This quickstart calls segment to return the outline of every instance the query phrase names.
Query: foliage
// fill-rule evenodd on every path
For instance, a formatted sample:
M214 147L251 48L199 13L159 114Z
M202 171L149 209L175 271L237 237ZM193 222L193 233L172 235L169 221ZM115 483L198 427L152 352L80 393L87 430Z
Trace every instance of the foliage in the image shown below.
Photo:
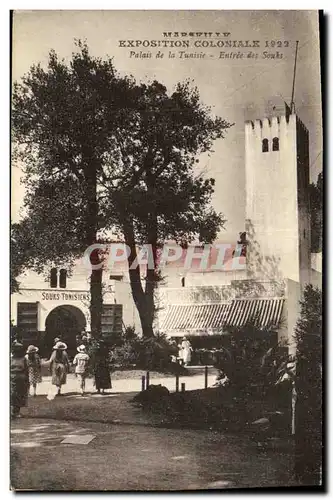
M146 244L151 244L153 269L146 269L143 287L139 268L130 269L129 273L132 292L139 314L145 336L153 336L152 326L155 313L154 294L157 284L163 278L158 268L159 252L165 241L173 241L185 245L197 238L201 241L209 242L213 241L224 222L222 215L215 212L210 206L210 202L214 187L214 179L204 179L195 169L198 154L210 151L215 140L223 137L230 124L220 118L212 117L209 109L201 104L198 90L190 86L189 82L179 83L172 94L168 95L166 87L157 81L151 83L136 85L134 93L128 99L126 112L114 143L114 150L117 160L119 179L116 183L102 182L108 197L104 212L113 222L118 234L131 249L131 254L127 260L130 267L137 257L136 246Z
M147 389L141 392L134 397L133 401L146 409L154 409L154 411L163 410L168 406L168 402L169 390L164 386L160 384L156 385L151 384Z
M309 186L310 208L311 224L311 251L315 253L322 251L322 243L323 221L323 176L322 172L318 174L317 183L311 183Z
M171 363L171 355L174 354L174 346L168 341L164 335L157 332L155 336L150 338L141 337L133 332L132 328L123 334L123 343L113 349L111 355L113 364L124 368L133 366L134 365L139 369L155 370L164 372L173 371L175 363Z
M124 331L123 334L123 339L126 341L130 341L134 340L137 336L137 334L134 326L126 326Z
M78 50L68 64L58 58L54 51L50 52L47 70L38 65L33 66L21 82L14 85L12 119L13 123L14 161L24 164L27 193L25 199L25 219L19 224L23 234L28 234L28 240L22 237L23 250L29 254L25 265L38 269L57 260L69 262L81 254L85 247L97 241L106 241L109 229L130 247L129 266L135 261L137 245L152 244L154 269L147 269L143 284L138 265L129 271L132 292L140 317L144 335L153 336L152 326L155 312L154 293L158 282L162 278L157 268L158 250L166 240L174 240L184 245L196 239L211 243L224 222L223 217L211 208L210 203L214 188L214 179L204 179L195 169L199 154L212 151L214 141L223 137L230 124L221 118L212 116L209 108L201 104L198 90L187 82L178 84L170 96L165 86L156 81L137 84L133 78L118 76L111 58L104 60L90 56L87 45L77 41ZM99 331L102 299L101 288L101 273L91 271L91 310L93 330Z
M320 470L322 458L322 333L322 291L311 285L306 285L304 292L304 297L301 303L301 313L295 329L295 336L297 344L296 362L296 378L295 382L297 398L296 403L296 473L307 484L319 484Z
M288 357L286 352L277 341L277 326L272 324L260 327L259 317L252 317L243 325L239 327L227 327L230 337L230 345L220 350L219 359L217 366L226 373L230 381L231 386L240 391L251 392L251 386L260 386L264 392L270 391L279 380L285 367L288 362Z
M297 381L298 393L304 397L308 397L306 386L312 389L314 393L320 392L321 388L322 354L322 292L317 288L311 285L307 285L304 291L304 297L301 303L301 313L295 329L295 335L297 346L297 364L301 369L302 378L297 377Z
M10 243L10 283L10 288L11 294L19 292L19 283L18 279L19 275L23 272L24 268L27 267L28 261L28 257L25 250L26 243L20 240L21 236L21 231L19 231L19 224L12 224L11 228Z
M77 41L78 52L74 53L68 65L51 50L46 70L40 64L33 65L20 83L14 82L12 116L14 152L13 161L23 166L25 175L24 180L26 191L24 202L24 216L17 228L20 233L20 253L25 255L24 264L40 272L44 266L60 262L70 265L74 259L82 254L86 247L99 240L99 231L104 228L106 223L101 214L98 204L98 182L105 160L105 156L110 148L110 133L114 129L117 117L115 102L121 102L127 87L125 78L116 77L111 58L103 60L89 56L88 47ZM91 299L90 307L92 330L95 335L99 335L102 304L102 271L92 270L90 283ZM94 263L99 262L96 254Z

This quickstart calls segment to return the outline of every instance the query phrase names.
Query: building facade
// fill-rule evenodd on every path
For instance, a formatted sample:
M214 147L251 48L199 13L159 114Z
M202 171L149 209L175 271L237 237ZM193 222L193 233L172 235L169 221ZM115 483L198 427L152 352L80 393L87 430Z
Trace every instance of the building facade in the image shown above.
M299 302L304 285L311 282L321 286L321 270L318 257L310 254L310 226L308 193L309 179L309 135L305 126L295 114L286 106L284 114L274 112L269 116L245 124L246 219L244 223L246 238L246 252L240 258L229 252L223 269L201 269L197 266L187 270L181 266L167 265L163 271L165 278L159 289L157 298L159 312L156 318L155 329L174 337L186 335L224 335L226 325L241 326L255 314L264 328L269 322L279 327L278 340L292 347L293 332L299 313ZM67 341L72 343L76 334L83 330L90 331L89 294L89 271L82 260L78 260L71 274L63 270L54 270L45 278L30 271L21 277L21 291L12 295L12 321L32 341L38 344L47 344L56 336L65 334ZM138 314L132 298L128 275L124 269L115 277L108 270L104 272L103 297L104 307L102 325L103 331L111 335L127 326L132 326L140 333L141 327ZM199 256L202 249L197 248Z
M215 287L206 273L201 284L186 290L182 288L161 291L163 306L160 316L161 330L173 336L215 334L223 334L230 326L239 327L255 316L263 329L269 323L278 329L277 340L288 347L291 354L295 353L294 330L300 311L299 303L304 286L308 283L321 287L321 271L319 257L310 253L311 237L309 203L309 136L308 131L297 115L285 104L284 113L279 106L272 108L268 116L245 123L246 228L246 272L237 274L225 285L226 273L215 273L214 282L220 281L220 287Z

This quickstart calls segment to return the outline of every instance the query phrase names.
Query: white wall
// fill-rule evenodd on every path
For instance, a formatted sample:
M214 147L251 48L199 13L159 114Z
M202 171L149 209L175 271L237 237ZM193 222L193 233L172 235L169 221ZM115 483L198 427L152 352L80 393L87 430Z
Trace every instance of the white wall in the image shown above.
M89 292L90 287L89 283L90 271L84 264L81 258L75 264L70 275L67 278L67 284L66 288L50 288L49 276L40 275L33 271L27 271L22 275L18 279L20 283L20 292L16 293L11 296L11 318L14 324L17 324L17 302L38 302L38 331L45 331L45 322L48 315L55 307L63 305L71 305L80 309L85 316L87 324L87 330L90 330L90 318L89 307L90 303ZM120 304L123 297L116 298L115 282L109 279L110 272L104 271L103 281L105 288L103 298L104 304L112 304L116 301Z
M296 345L294 337L295 331L295 327L300 314L301 287L299 282L288 279L287 281L286 294L287 308L286 315L288 334L289 352L292 356L296 354Z
M315 270L320 273L322 273L322 252L317 252L319 253L312 253L311 256L311 268Z
M311 269L311 284L321 290L322 288L322 282L323 278L322 273L315 270L316 269Z
M247 191L246 212L248 238L250 242L248 249L248 265L256 277L269 278L288 278L299 281L298 215L297 196L296 122L296 115L290 115L288 124L285 116L281 116L278 122L277 117L272 117L271 124L267 118L262 121L249 122L245 123L245 140L246 184ZM272 151L272 137L279 137L279 151ZM269 152L262 153L262 141L266 137L269 141Z

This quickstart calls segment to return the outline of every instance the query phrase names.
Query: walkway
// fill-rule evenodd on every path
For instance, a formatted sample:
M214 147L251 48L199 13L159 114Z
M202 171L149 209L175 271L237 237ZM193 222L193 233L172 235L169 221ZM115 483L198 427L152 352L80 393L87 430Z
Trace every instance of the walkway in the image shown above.
M130 378L118 379L112 378L112 392L122 393L135 392L139 392L141 389L141 376L139 375L134 378ZM181 387L181 383L185 383L186 390L194 390L204 388L204 373L197 374L199 375L183 376L179 378L179 388ZM150 384L160 384L165 386L171 391L175 390L175 376L169 376L167 377L152 377L150 380ZM63 388L63 392L64 394L78 391L78 385L74 374L70 374L67 379L67 383ZM52 387L51 384L51 376L44 376L42 383L38 385L37 394L42 395L47 395ZM216 377L216 370L211 370L208 376L208 385L210 386L214 384ZM86 388L87 392L95 392L95 389L93 385L93 379L87 379L86 384Z
M232 436L213 431L163 428L155 418L144 413L130 402L134 394L111 393L105 396L70 394L48 401L44 395L29 399L29 406L22 410L23 418L13 421L11 431L12 440L11 479L13 488L39 490L111 490L115 491L132 490L182 490L239 488L292 485L292 460L289 453L259 448L245 437ZM89 444L64 444L63 439L72 439L88 435Z
M134 490L190 490L267 487L293 485L289 472L293 464L289 456L255 449L255 446L242 438L204 431L183 430L129 426L125 428L121 426L96 423L82 424L39 420L22 419L12 425L12 487L16 489L43 490L111 490L115 491ZM88 444L62 444L63 439L73 436L88 435L93 438Z

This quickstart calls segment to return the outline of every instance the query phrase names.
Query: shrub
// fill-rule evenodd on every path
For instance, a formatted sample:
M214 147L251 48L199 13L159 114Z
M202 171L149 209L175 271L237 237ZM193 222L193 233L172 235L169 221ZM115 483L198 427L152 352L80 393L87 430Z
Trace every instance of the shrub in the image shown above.
M306 285L304 292L304 298L301 302L301 314L296 326L295 333L297 345L296 362L296 378L295 382L297 395L296 404L296 461L295 472L304 485L319 484L322 461L322 292L311 285Z
M262 359L270 348L277 344L277 334L276 327L269 325L265 328L261 328L258 318L249 318L246 324L240 327L229 327L230 339L230 347L225 349L220 363L230 380L232 386L236 388L240 391L247 391L253 385L260 385L265 386L273 382L267 376L267 362L265 368L266 373L264 373L262 365ZM271 357L270 362L274 362Z
M140 342L138 341L135 342L125 341L122 345L117 347L111 351L111 362L116 365L125 368L129 368L138 363L138 353Z
M126 329L123 335L122 344L114 348L111 353L111 360L113 364L126 368L135 366L140 369L163 371L171 371L175 363L171 363L171 356L174 351L173 345L169 343L165 335L157 333L153 338L145 338L139 337L131 327Z
M147 407L154 405L163 405L163 400L169 396L169 390L165 386L159 385L151 385L144 391L139 394L133 398L133 401Z

